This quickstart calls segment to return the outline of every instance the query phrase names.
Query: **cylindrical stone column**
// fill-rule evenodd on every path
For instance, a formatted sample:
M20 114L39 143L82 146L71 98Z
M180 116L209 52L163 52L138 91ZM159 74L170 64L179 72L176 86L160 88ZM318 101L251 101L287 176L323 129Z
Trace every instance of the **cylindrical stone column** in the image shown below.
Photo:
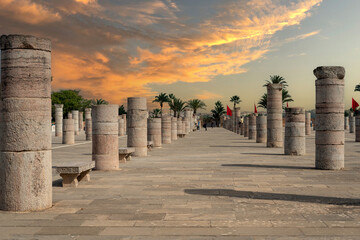
M120 116L118 120L118 136L124 136L125 134L125 123L124 119Z
M132 97L128 99L128 104L127 102L128 107L126 125L127 123L127 146L135 148L135 153L134 151L133 156L147 156L147 119L148 115L147 110L147 105L146 98L138 97Z
M72 119L74 119L75 129L74 128L75 132L75 135L79 135L79 111L77 110L72 110Z
M100 170L117 170L119 167L118 139L118 105L112 104L107 105L96 105L92 106L92 158L95 162L95 169Z
M245 120L243 116L242 118L242 123L240 125L240 135L244 135L244 122Z
M186 118L185 127L185 134L189 134L190 132L190 128L191 116L191 112L190 110L186 110L185 113L185 120Z
M62 136L63 126L63 104L54 104L55 108L55 136Z
M74 128L75 130L74 124L74 120L72 119L64 119L63 122L63 136L62 143L65 144L74 144L75 142L75 137Z
M286 113L285 124L285 134L284 155L305 155L306 150L305 139L305 112L304 108L285 108Z
M344 130L348 130L349 128L349 117L348 116L344 116Z
M306 135L310 135L311 133L311 112L306 112L305 115L305 133Z
M355 118L352 111L351 113L350 111L349 120L349 131L350 133L354 133L355 127Z
M185 117L183 117L182 120L182 131L184 138L185 136L186 134L187 136L186 129L186 121L187 121Z
M86 141L91 141L92 139L92 119L90 118L91 119L86 119L85 122L85 127Z
M171 117L169 116L163 116L161 119L161 126L162 140L162 144L170 144L171 142ZM186 119L188 120L190 118ZM188 121L186 122L188 122L191 123Z
M267 117L265 116L257 116L256 119L256 142L259 143L266 143L267 139Z
M147 128L148 134L148 141L152 141L153 143L153 147L160 148L162 145L162 123L161 118L149 118L147 119L148 125L148 130Z
M67 119L74 119L72 117L72 113L70 112L68 112L67 117Z
M248 132L248 130L249 118L250 117L246 116L244 118L244 137L248 137L249 130Z
M36 211L52 207L52 168L51 145L51 46L50 40L30 36L18 35L3 35L0 39L1 58L0 123L0 209L7 211Z
M256 139L256 116L255 114L251 114L248 118L248 139Z
M240 134L240 128L239 121L240 123L241 110L240 112L241 108L240 107L236 107L238 108L235 108L235 130L234 132L238 134Z
M127 114L122 114L122 118L124 119L124 132L126 136L127 133Z
M356 142L360 142L360 115L356 116L355 117L355 140Z
M344 129L344 83L345 69L342 67L319 67L314 70L314 74L317 78L316 83L316 137L315 141L316 145L316 160L315 164L317 169L335 170L344 168L344 144L345 140Z
M282 88L283 88L281 84L268 84L267 87L267 147L276 148L283 147L283 133L282 104Z
M182 137L183 131L182 123L182 119L181 118L177 118L177 135L181 137Z
M83 121L84 123L83 118L83 112L79 111L79 132L81 133L82 132L84 128L83 123L84 125Z
M177 118L175 117L171 117L171 140L173 141L177 140Z
M91 108L85 108L85 121L87 119L91 119L92 118L91 115Z

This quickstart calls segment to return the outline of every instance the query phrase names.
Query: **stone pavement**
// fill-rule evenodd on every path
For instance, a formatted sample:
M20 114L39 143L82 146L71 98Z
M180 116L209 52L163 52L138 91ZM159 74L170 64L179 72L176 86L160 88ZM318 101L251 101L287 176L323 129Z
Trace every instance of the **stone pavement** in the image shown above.
M314 169L314 131L307 139L307 156L297 157L282 155L283 149L273 149L265 148L265 144L258 144L241 136L223 129L210 129L206 132L195 132L173 143L151 151L148 157L134 158L125 164L120 164L120 171L104 172L95 171L91 173L91 182L80 183L78 188L59 188L59 176L54 176L54 185L53 189L54 207L43 212L23 213L0 212L0 239L280 239L360 239L360 178L359 143L354 143L354 134L347 133L345 165L346 171L322 171ZM62 147L59 137L53 143L53 164L63 161L91 161L91 143L77 141L78 145ZM126 137L119 137L119 145L125 147ZM84 139L84 135L79 135L77 139Z

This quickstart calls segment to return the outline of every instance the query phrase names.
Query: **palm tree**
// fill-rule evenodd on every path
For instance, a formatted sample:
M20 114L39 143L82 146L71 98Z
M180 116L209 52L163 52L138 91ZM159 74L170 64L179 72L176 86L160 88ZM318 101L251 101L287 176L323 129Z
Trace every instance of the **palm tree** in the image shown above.
M169 101L169 105L170 109L174 112L174 117L178 117L178 118L180 117L180 113L184 111L186 107L186 102L183 102L181 99L174 97L170 103Z
M270 80L264 80L267 82L262 86L266 86L270 84L283 84L281 85L285 88L288 86L287 83L283 77L278 75L275 75L271 76L270 74Z
M170 102L170 100L167 94L165 93L161 93L157 96L155 96L155 100L152 101L154 102L158 102L160 105L161 110L161 114L162 116L163 103L168 102Z
M151 117L154 118L159 118L160 117L162 112L161 111L160 109L154 109L151 113Z
M288 102L292 102L294 101L291 97L291 96L288 92L288 90L284 89L282 89L282 99L283 107L284 109L284 104Z
M94 105L108 105L109 103L105 100L101 98L100 99L96 99L94 100L93 98L92 103Z
M235 95L230 98L230 102L233 102L234 104L234 110L235 108L237 103L238 105L241 101L239 96Z
M264 93L262 97L260 99L258 103L258 107L262 108L267 109L267 93Z
M191 108L192 110L193 108L194 114L196 114L197 110L200 109L205 109L206 105L204 102L199 99L192 99L187 102L187 107Z
M357 84L355 87L354 91L360 91L360 84Z
M216 100L214 109L211 110L212 115L215 121L217 126L219 126L220 120L220 119L226 112L224 107L222 103L220 102L222 101L217 101Z
M124 107L124 105L122 105L119 107L118 114L118 115L122 115L127 113Z

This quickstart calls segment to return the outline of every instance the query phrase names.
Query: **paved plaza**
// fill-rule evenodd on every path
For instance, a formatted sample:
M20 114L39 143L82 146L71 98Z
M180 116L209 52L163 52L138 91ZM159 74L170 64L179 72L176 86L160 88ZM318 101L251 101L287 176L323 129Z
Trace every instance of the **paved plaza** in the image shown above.
M304 238L341 239L360 239L360 143L354 142L354 134L346 133L345 158L345 171L322 171L314 169L315 131L306 140L307 156L283 156L283 148L273 149L221 128L207 130L193 133L159 149L153 149L147 157L138 157L120 166L119 171L91 171L91 182L81 182L77 188L62 188L59 176L53 175L53 208L44 211L29 213L0 212L0 239L280 239ZM91 161L91 143L83 141L86 137L81 133L74 146L63 146L60 138L53 137L53 165L66 162ZM126 147L126 137L119 137L120 147Z

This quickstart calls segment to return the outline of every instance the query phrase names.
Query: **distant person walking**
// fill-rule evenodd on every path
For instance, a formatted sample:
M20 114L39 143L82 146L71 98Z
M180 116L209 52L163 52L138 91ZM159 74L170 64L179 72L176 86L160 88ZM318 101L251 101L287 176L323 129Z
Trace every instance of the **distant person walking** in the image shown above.
M207 130L207 124L205 123L204 122L203 127L205 130L206 132Z

